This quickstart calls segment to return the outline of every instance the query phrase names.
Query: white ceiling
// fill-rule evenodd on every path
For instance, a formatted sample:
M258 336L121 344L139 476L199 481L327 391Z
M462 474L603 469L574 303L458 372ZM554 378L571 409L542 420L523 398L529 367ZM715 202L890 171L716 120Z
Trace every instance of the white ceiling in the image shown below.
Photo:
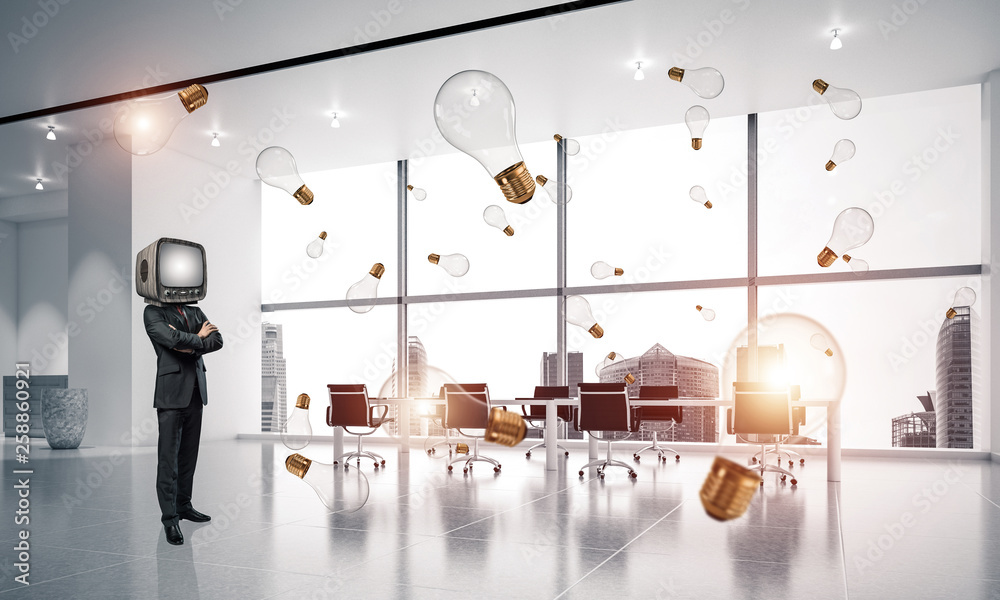
M757 0L713 0L696 3L637 0L626 3L207 86L210 101L180 125L167 147L223 167L234 160L241 175L252 176L256 150L275 143L290 148L303 172L393 160L424 152L452 152L452 147L435 141L431 105L439 85L456 71L475 67L496 73L509 86L517 102L519 141L547 140L555 132L571 135L597 134L611 125L632 128L679 122L690 104L701 103L716 117L802 106L813 98L810 82L817 77L872 97L982 82L985 74L1000 67L1000 38L994 31L1000 12L995 0L918 3L898 0L764 3ZM5 115L352 45L367 26L379 40L551 4L526 0L490 3L455 0L370 0L350 2L240 3L220 20L213 7L229 3L198 0L128 2L117 0L99 6L69 3L15 55L9 45L0 55L5 81L0 113ZM30 193L36 177L44 178L47 190L66 188L52 163L67 161L66 146L86 139L115 108L106 106L0 127L0 197ZM726 76L726 90L716 99L703 101L665 75L672 66L714 66ZM37 1L19 1L0 4L0 19L11 29L38 10ZM830 29L840 28L844 49L829 51ZM640 83L631 79L635 60L643 60L647 78ZM43 139L48 124L57 125L58 142ZM330 129L330 112L338 110L343 127ZM212 131L219 131L222 148L209 146Z

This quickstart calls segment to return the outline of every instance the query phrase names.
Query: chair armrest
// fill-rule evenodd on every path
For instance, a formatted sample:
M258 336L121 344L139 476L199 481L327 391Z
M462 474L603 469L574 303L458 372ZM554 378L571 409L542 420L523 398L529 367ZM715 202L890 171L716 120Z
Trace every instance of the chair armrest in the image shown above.
M731 435L735 434L733 422L733 412L732 408L728 408L726 414L726 419L727 433Z
M642 423L642 406L636 407L631 407L631 414L630 427L629 431L634 432L639 431Z
M390 406L386 405L377 404L370 406L371 415L370 413L369 418L369 424L376 422L380 423L385 421L385 420L389 407ZM380 406L383 410L381 415L377 417L374 416L376 411Z
M327 406L326 409L326 422L328 426L333 427L332 422L332 406Z

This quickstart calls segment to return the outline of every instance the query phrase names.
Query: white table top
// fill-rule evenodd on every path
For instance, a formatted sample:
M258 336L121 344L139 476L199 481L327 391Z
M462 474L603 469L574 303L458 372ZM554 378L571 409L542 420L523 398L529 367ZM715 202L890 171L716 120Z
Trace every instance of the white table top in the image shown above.
M677 406L728 407L733 405L733 400L706 398L683 398L667 400L658 400L631 398L631 404L638 406ZM545 406L552 400L558 406L577 406L578 398L535 399L504 399L490 398L491 404L510 406L514 405ZM388 398L376 399L372 398L372 402L384 404L422 403L434 405L443 405L446 401L442 398ZM838 401L821 399L795 400L793 406L806 407L826 407Z

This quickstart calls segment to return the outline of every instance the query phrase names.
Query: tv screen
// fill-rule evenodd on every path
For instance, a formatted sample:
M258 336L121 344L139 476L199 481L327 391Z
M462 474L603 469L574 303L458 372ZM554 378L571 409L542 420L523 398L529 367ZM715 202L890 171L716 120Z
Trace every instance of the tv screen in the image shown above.
M160 246L159 255L158 271L161 285L165 287L197 287L203 285L204 280L202 252L200 248L191 246L165 242Z

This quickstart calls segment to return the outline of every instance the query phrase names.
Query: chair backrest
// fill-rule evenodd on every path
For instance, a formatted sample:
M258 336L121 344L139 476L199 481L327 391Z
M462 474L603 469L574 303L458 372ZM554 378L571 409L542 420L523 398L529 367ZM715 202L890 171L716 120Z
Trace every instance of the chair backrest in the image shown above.
M562 398L571 398L570 393L569 386L535 386L533 399ZM544 418L546 415L546 406L532 405L527 407L529 416L537 418ZM557 417L567 422L572 420L572 407L568 406L557 406Z
M734 382L733 431L737 434L762 434L789 435L793 432L791 398L791 388L786 384L777 384L761 382Z
M328 389L330 401L330 405L327 409L327 424L332 427L370 427L370 405L366 384L328 384Z
M642 410L642 421L673 421L677 423L682 423L682 410L681 406L672 406L662 407L644 406ZM639 399L665 400L676 399L680 397L678 386L661 386L641 385L639 392Z
M446 402L445 406L444 427L448 429L486 429L491 408L487 384L465 384L449 383L444 385L445 397Z
M577 414L577 429L583 431L633 431L631 417L632 413L625 383L579 383L580 396Z

